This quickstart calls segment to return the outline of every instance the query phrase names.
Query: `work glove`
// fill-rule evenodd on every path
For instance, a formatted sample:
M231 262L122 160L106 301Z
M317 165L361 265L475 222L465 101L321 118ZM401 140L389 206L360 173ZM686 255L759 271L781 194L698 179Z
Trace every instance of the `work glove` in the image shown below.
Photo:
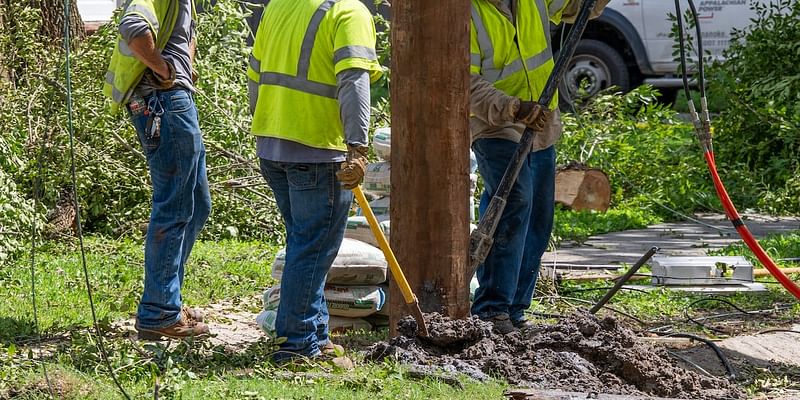
M146 73L149 82L158 85L158 88L164 90L169 89L173 87L176 79L176 71L173 65L169 62L165 61L168 68L169 73L168 77L164 78L150 69L147 69Z
M191 78L193 86L195 84L196 84L199 78L199 75L197 71L193 66L191 69Z
M539 132L543 131L551 116L551 111L537 102L529 101L520 101L520 106L516 113L515 118L516 122L522 123L535 131Z
M336 174L337 177L345 189L350 190L356 188L363 180L365 173L367 162L368 146L358 146L348 145L347 157L345 162L341 164L340 169Z

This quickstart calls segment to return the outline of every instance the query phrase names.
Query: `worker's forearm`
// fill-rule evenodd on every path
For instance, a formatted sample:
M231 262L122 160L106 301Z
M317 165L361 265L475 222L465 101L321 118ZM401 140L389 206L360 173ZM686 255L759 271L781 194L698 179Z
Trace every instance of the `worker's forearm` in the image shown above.
M364 146L368 144L368 132L371 113L370 100L370 81L368 72L361 69L348 69L337 74L338 97L341 120L343 124L345 136L345 142L350 145Z
M480 76L472 74L470 84L470 110L471 114L491 125L500 126L506 123L514 120L516 112L519 107L519 100L515 97L507 95L493 86L492 84Z
M169 68L166 62L162 57L160 52L156 47L152 34L148 31L145 33L133 38L128 41L128 46L135 57L156 73L163 78L168 78L170 74Z

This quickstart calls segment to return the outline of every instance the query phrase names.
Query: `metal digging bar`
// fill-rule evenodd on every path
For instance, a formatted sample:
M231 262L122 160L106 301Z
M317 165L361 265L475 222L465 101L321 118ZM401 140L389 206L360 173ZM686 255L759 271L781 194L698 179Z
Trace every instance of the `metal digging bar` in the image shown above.
M630 269L627 273L622 276L616 283L613 288L608 291L601 300L596 303L590 310L590 313L595 314L614 296L631 277L638 272L638 270L660 249L654 245L650 250L643 255Z
M471 276L487 257L493 245L495 232L506 205L506 201L518 177L523 161L530 152L535 133L530 129L526 127L517 149L506 170L499 186L477 227L470 236L470 258ZM591 11L598 0L584 0L575 22L562 48L553 70L538 101L542 106L548 106L552 100L569 62L573 55L579 40L588 22Z

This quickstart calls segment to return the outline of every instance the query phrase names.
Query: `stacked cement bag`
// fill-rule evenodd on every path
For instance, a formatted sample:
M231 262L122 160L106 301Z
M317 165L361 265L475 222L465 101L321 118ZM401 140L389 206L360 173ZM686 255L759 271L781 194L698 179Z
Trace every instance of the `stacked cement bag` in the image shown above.
M329 329L335 332L353 329L371 329L372 325L362 318L372 316L381 310L386 302L386 293L380 285L387 281L387 264L382 252L378 249L363 242L345 238L341 246L339 252L326 278L324 293L330 316ZM275 319L280 298L280 284L266 290L263 296L263 310L256 319L259 326L271 337L275 337ZM285 248L276 255L272 270L272 277L280 281L285 265Z
M382 161L369 164L366 169L363 186L366 191L380 198L369 203L379 222L387 221L384 230L388 237L388 221L390 217L391 171L390 157L391 153L391 133L390 128L378 128L375 132L372 142L373 151ZM345 237L363 241L377 246L377 242L373 239L367 239L369 228L363 218L363 212L358 208L356 217L351 217L348 222L348 228ZM475 202L475 194L477 190L478 177L477 172L477 160L474 154L470 149L470 165L469 169L470 189L469 207L471 221L477 221L478 217Z

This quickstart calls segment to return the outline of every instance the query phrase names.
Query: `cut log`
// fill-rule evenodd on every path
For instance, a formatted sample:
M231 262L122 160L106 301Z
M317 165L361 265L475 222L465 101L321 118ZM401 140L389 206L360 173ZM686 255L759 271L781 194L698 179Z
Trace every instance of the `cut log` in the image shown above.
M589 168L578 165L570 165L559 169L556 173L555 184L555 201L568 207L574 210L589 210L606 211L610 206L611 188L608 176L601 170L594 168Z

